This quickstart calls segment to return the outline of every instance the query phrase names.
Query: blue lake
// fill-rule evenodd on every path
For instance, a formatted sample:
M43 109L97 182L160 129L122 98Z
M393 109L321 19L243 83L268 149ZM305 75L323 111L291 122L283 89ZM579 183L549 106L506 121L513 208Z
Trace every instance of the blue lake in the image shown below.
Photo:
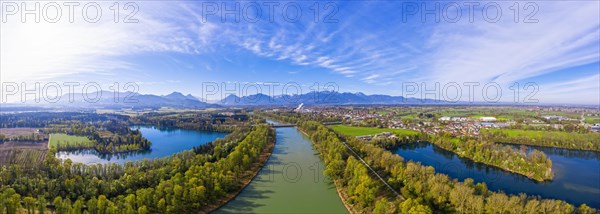
M112 154L100 154L94 150L61 151L57 153L57 157L63 159L70 159L74 162L89 164L102 163L124 163L130 161L135 161L145 159L154 159L169 156L175 153L191 149L196 146L202 145L210 142L218 138L222 138L228 133L203 131L188 130L172 128L159 128L152 126L135 126L131 129L138 129L142 132L142 136L152 142L150 151L142 151Z
M485 182L490 190L502 191L511 194L525 193L529 195L538 195L544 198L560 199L576 205L585 204L595 208L600 208L600 152L595 152L539 147L529 147L544 151L553 162L552 170L555 174L553 181L541 182L536 182L521 175L512 173L463 158L453 153L426 142L420 142L403 145L397 149L395 153L401 156L406 160L410 160L434 167L437 171L462 181L467 178L471 178L476 182Z

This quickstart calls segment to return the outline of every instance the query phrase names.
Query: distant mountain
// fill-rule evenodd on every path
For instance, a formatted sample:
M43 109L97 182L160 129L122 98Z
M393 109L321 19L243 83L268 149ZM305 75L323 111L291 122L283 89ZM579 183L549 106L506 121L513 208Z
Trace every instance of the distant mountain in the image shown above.
M257 94L241 97L234 95L230 95L226 97L220 101L216 102L215 104L230 106L263 106L274 105L275 98L269 96L264 94L258 93L260 94ZM275 104L276 105L281 105L279 104Z
M202 108L219 107L218 105L205 103L199 100L195 97L191 95L183 95L182 93L176 92L163 96L147 94L131 93L133 92L116 93L108 91L101 91L84 94L82 93L64 94L57 102L45 102L42 98L42 102L36 103L45 106L56 107L79 108L158 108L162 107L185 108ZM32 104L36 102L32 100L24 104Z
M129 92L117 93L106 91L99 91L86 94L78 93L68 94L62 95L59 99L51 101L41 99L41 102L35 102L32 97L25 103L17 103L19 104L29 106L35 105L41 107L64 108L150 108L155 109L163 107L180 108L193 108L197 109L208 108L216 108L224 106L296 106L303 102L306 106L323 105L369 105L373 104L390 105L397 105L408 104L417 105L424 104L428 105L451 104L457 104L443 101L439 101L428 99L423 100L416 98L406 98L401 96L379 95L366 95L363 93L342 93L329 91L315 92L311 92L304 94L270 96L263 94L257 94L241 97L234 95L230 95L219 101L205 102L191 94L185 95L179 92L174 92L163 96L157 95L133 93Z
M259 94L242 97L231 95L216 103L218 104L228 106L293 106L302 103L306 105L327 105L378 104L390 105L405 104L443 104L448 102L429 99L407 98L401 96L379 95L366 95L362 93L342 93L327 91L321 92L310 92L305 94L295 95L283 95L271 97L263 94Z

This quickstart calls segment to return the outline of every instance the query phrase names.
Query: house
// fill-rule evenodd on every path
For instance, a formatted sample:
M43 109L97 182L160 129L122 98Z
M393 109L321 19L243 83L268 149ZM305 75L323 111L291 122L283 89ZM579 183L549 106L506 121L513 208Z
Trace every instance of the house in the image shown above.
M496 118L494 117L480 117L479 120L485 122L495 122L496 120Z

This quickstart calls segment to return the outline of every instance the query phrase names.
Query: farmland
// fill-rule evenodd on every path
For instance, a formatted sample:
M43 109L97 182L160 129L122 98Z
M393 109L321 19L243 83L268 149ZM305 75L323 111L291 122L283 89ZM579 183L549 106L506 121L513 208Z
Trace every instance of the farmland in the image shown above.
M586 116L584 122L590 124L599 124L600 122L600 116Z
M70 135L59 133L54 133L56 134L51 134L49 140L49 147L58 148L56 149L63 150L73 149L90 148L94 148L94 143L89 139L87 137Z
M393 133L399 135L412 135L419 134L419 132L414 131L410 130L400 129L384 128L362 127L353 126L339 125L334 125L329 127L334 130L334 131L345 135L354 136L358 136L371 135L378 134L384 132L388 132Z
M0 166L11 164L16 164L24 167L25 168L34 168L40 166L45 158L47 151L47 143L35 143L13 142L0 143Z

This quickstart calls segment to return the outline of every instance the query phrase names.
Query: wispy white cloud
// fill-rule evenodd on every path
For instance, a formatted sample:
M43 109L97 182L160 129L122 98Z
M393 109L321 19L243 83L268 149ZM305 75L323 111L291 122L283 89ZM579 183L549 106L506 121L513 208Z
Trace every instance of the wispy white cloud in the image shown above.
M539 87L539 95L535 96L538 97L540 102L545 103L567 103L600 104L600 74L596 74L588 77L583 77L575 79L566 80L561 82L554 82L541 84Z
M203 57L211 57L214 53L247 52L262 57L307 67L325 69L336 75L361 81L369 85L398 85L402 82L414 81L433 82L498 82L504 86L514 82L549 74L561 70L596 62L600 56L600 20L599 1L566 2L544 1L537 3L540 9L536 16L540 23L514 23L512 14L506 13L499 23L487 23L481 20L471 23L465 17L460 23L406 23L398 22L399 17L394 8L398 6L395 2L357 2L345 3L338 16L339 23L315 23L310 15L296 24L283 21L250 23L220 22L213 20L202 22L200 5L193 2L139 2L141 7L137 17L141 23L133 24L117 23L107 20L94 24L80 22L52 24L28 24L14 23L2 24L1 73L2 81L19 81L63 77L76 74L103 74L110 75L115 71L137 70L136 64L123 58L132 55L157 52L183 53ZM598 85L593 83L594 78L573 74L571 79L578 79L578 86L557 83L543 87L559 87L561 90L547 90L544 97L568 97L573 93L597 93ZM229 63L239 63L243 61L223 55L218 57ZM218 65L203 64L202 69L209 71L220 69ZM305 70L287 72L295 74ZM508 4L502 4L503 8L509 8Z
M493 81L506 83L544 74L565 68L572 67L597 61L600 56L598 49L600 31L598 17L598 2L583 2L575 4L568 2L537 2L541 10L538 14L539 23L514 23L511 16L498 23L491 23L479 22L475 25L471 24L445 25L439 28L434 40L439 40L440 34L444 37L443 41L436 49L435 54L426 58L432 63L428 76L439 81Z

